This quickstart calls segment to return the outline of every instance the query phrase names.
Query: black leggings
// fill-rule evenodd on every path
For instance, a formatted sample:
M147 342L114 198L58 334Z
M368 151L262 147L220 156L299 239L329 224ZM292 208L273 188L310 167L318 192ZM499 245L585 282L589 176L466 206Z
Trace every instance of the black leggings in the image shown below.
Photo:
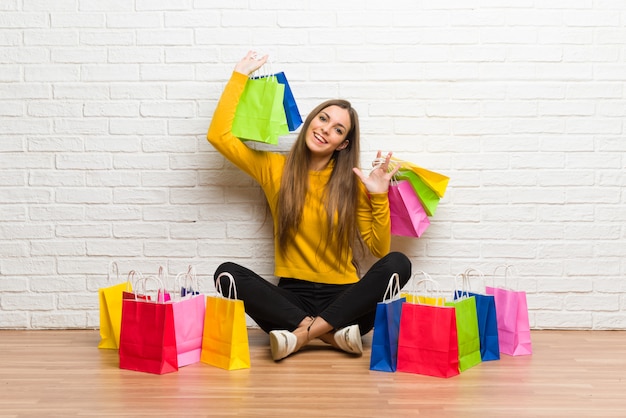
M245 311L265 332L281 329L292 331L296 329L303 319L308 316L321 317L337 330L349 325L358 324L362 335L367 334L373 328L377 303L383 299L389 280L394 273L398 274L401 288L409 281L411 273L411 262L405 255L399 252L392 252L376 262L357 283L343 285L323 284L290 278L281 278L277 287L252 271L235 263L227 262L219 266L215 273L216 286L218 276L224 272L230 273L235 279L237 298L244 301ZM223 293L228 293L229 279L222 276L220 283Z

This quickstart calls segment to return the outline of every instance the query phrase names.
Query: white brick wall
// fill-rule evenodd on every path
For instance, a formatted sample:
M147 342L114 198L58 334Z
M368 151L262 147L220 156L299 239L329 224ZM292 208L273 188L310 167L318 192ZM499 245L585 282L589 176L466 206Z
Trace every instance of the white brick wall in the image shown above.
M339 96L352 100L362 120L364 167L378 149L393 150L400 157L449 175L452 180L427 233L420 239L394 238L394 248L408 253L417 269L423 269L451 289L454 275L470 266L491 273L496 265L512 262L521 274L516 286L527 291L533 328L626 329L626 145L624 123L626 112L626 5L623 1L559 0L336 1L292 2L185 0L14 0L0 2L0 299L0 328L81 328L98 326L98 288L106 285L110 261L117 261L123 274L132 268L154 273L161 264L173 275L194 263L207 293L213 290L209 280L218 263L234 259L272 278L271 226L259 188L212 149L204 136L217 100L236 61L251 47L271 54L273 71L285 70L304 115L322 99ZM279 149L287 149L294 136L284 137Z

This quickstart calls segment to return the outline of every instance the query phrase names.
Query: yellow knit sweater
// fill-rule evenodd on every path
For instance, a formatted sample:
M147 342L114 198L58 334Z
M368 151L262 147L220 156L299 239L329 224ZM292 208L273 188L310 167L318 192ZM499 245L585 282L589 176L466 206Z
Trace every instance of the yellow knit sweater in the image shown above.
M275 275L321 283L336 284L344 284L353 283L359 280L355 267L350 262L338 263L339 250L334 241L322 242L328 235L325 209L322 200L323 190L331 174L332 167L330 163L327 168L321 171L309 171L310 181L299 229L296 231L293 244L283 253L275 239ZM230 161L257 181L265 193L274 221L274 231L277 231L277 204L281 178L286 158L282 154L251 149L230 132L238 102L248 77L240 73L234 72L225 88L215 111L207 136L209 142ZM364 241L374 256L381 257L389 252L391 239L389 207L387 193L369 194L360 182L362 192L359 197L357 218L358 228ZM348 260L352 259L351 252Z

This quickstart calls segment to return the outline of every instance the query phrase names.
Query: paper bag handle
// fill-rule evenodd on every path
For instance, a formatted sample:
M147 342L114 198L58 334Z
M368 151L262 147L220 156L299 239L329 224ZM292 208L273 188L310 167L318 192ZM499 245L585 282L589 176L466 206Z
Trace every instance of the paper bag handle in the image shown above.
M130 270L127 276L126 287L126 291L128 292L132 292L136 287L138 282L142 280L143 280L143 276L141 272L134 270Z
M199 291L199 285L195 270L193 266L189 265L187 272L182 272L178 273L175 279L175 285L174 294L178 294L181 299L187 296L193 296L195 292ZM186 291L184 295L183 292L184 288ZM186 286L189 284L189 287Z
M503 265L496 266L493 273L493 282L495 287L495 281L498 270L502 268L504 269L504 287L505 289L514 290L508 285L507 280L510 276L509 277L509 272L511 273L511 277L513 276L517 276L518 273L516 268L512 265L508 264L501 264Z
M434 281L429 274L422 270L419 270L414 273L412 278L411 278L407 284L407 291L409 294L416 295L418 290L418 286L417 285L423 281L421 280L431 281L435 282ZM420 280L416 280L418 276L424 276L424 279Z
M119 268L117 262L113 261L111 263L110 261L107 277L107 284L111 284L112 273L114 273L116 278L116 282L114 283L120 283L120 279Z
M140 299L146 301L151 301L159 303L164 301L161 301L159 296L165 293L165 287L163 281L157 276L150 275L148 276L143 276L135 282L136 286L135 285L134 292L135 296L138 294L139 285L142 285L142 291L140 294L147 296L147 283L152 280L152 281L156 282L157 286L156 292L157 296L154 300L149 300L151 299L146 300Z
M416 272L411 280L411 285L408 290L408 293L414 296L415 304L421 304L419 297L419 292L418 290L421 285L424 289L424 294L434 298L435 300L435 306L439 306L439 300L443 305L445 298L440 290L439 283L433 279L432 279L430 275L424 271L421 270ZM416 278L421 275L425 277L420 280L416 280ZM429 287L426 285L428 284L432 285Z
M457 274L454 279L455 287L454 293L455 299L459 299L466 298L470 296L469 294L471 290L471 285L469 279L468 271L466 269L466 272ZM460 277L461 283L460 290L457 284Z
M395 300L399 298L400 294L400 290L399 277L398 273L393 273L390 279L383 297L382 302Z
M226 272L221 272L218 276L216 280L216 290L218 294L224 297L221 286L221 282L220 277L228 277L230 282L228 290L228 294L227 298L232 299L237 299L237 292L235 284L235 279L230 273Z
M435 303L434 307L435 306L444 306L445 302L445 298L439 286L438 282L429 277L429 278L422 279L417 282L416 287L424 283L424 288L425 292L424 294L434 299ZM420 302L419 295L415 295L415 303L421 305L424 303ZM425 284L431 284L432 286L430 288Z

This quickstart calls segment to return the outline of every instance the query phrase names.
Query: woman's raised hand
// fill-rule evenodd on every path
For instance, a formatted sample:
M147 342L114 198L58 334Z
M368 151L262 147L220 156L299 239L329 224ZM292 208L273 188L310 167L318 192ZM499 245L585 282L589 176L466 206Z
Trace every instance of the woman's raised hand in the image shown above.
M367 189L371 193L385 193L388 191L389 183L393 177L401 167L398 163L389 171L392 153L390 151L383 159L381 151L378 151L376 156L374 169L370 172L369 176L365 176L361 170L357 168L353 168L354 173L359 177Z
M268 55L264 55L264 56L258 59L256 51L249 51L245 57L236 65L234 71L241 73L247 76L249 75L264 65L268 58Z

